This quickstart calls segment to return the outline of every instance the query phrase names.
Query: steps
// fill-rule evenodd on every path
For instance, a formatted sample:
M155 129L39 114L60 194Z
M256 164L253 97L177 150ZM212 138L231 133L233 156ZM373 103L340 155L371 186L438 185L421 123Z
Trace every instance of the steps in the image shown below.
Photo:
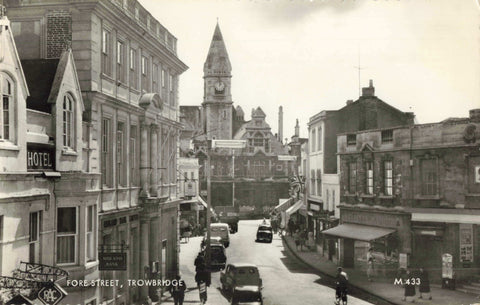
M455 290L457 290L463 292L472 294L476 295L480 297L480 281L479 279L475 279L477 280L468 284L463 285L460 287Z

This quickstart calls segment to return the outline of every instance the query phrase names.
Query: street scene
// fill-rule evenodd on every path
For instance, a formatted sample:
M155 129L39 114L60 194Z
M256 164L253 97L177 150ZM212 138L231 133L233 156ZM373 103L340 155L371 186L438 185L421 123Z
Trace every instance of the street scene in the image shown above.
M333 304L373 304L480 305L480 2L475 0L402 1L270 0L0 0L0 261L0 304L71 305L241 304L260 305Z

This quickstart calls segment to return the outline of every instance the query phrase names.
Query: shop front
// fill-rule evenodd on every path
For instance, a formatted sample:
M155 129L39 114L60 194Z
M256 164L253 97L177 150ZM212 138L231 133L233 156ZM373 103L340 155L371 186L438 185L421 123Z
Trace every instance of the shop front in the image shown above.
M411 241L410 224L411 214L399 209L394 209L352 206L348 205L340 205L340 225L323 231L327 239L334 240L329 243L338 242L340 264L345 267L358 269L362 270L367 268L367 254L370 249L374 250L372 254L375 259L377 273L380 275L390 277L395 275L399 267L399 257L405 257L408 259L411 253Z

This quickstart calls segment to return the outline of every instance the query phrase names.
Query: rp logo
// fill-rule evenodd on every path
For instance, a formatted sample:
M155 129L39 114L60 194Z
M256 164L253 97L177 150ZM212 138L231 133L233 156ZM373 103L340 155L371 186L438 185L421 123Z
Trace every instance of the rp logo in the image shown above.
M54 284L51 286L42 288L39 292L38 294L38 298L43 304L48 305L57 305L67 294L61 287L56 284Z

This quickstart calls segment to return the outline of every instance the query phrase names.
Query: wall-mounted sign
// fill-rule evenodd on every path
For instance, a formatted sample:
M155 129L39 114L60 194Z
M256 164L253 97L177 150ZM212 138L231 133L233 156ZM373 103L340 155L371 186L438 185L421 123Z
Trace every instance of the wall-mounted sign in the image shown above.
M55 305L60 304L60 302L67 294L62 288L55 283L52 284L54 285L49 285L41 289L38 294L38 298L43 304L48 305Z
M192 197L196 196L196 186L195 182L191 181L189 181L185 183L185 196L189 196Z
M53 145L34 143L27 143L27 170L31 171L40 170L55 170L55 148Z
M469 224L459 224L460 242L460 261L463 262L473 262L473 225Z
M310 209L310 210L315 211L320 211L320 206L317 204L313 203L309 203Z
M99 270L127 270L126 267L127 257L126 253L104 253L100 252L99 255Z

